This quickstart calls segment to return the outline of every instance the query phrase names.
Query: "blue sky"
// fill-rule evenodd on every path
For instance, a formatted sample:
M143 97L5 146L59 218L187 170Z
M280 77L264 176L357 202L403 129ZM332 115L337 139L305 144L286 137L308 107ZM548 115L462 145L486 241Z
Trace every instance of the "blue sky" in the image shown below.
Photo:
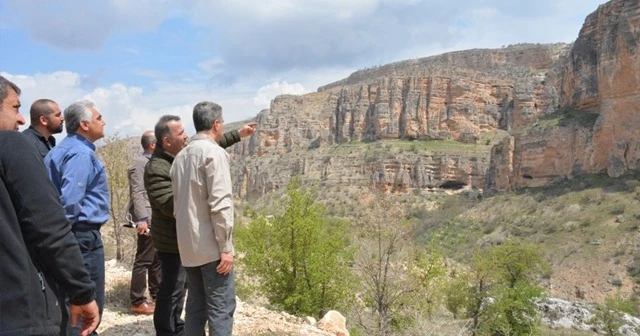
M32 101L39 98L48 98L58 101L62 108L77 99L86 98L94 100L107 121L107 134L137 135L153 126L159 116L170 113L180 115L190 127L190 110L198 101L209 100L221 103L226 121L244 120L254 116L279 94L302 94L315 91L317 87L340 79L359 69L406 59L428 56L454 50L477 48L492 48L518 43L574 42L586 16L598 7L602 0L540 0L535 2L511 0L239 0L0 0L0 72L22 88L22 113L26 115Z

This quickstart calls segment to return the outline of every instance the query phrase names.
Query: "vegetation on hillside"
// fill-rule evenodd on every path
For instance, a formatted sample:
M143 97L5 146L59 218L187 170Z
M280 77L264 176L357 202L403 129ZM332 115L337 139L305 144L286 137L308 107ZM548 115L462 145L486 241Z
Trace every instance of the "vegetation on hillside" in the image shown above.
M598 113L589 111L581 110L569 107L562 107L552 113L543 116L537 121L529 124L524 127L525 132L531 133L537 131L542 131L554 129L558 127L567 127L574 125L588 129L592 129L600 115Z
M236 239L239 255L238 269L240 286L256 283L261 290L252 294L268 298L273 306L300 315L318 316L328 309L338 309L347 314L353 335L421 335L433 332L434 318L445 310L451 314L459 335L471 329L476 335L561 334L539 328L531 306L534 299L547 295L550 281L568 265L575 268L603 265L618 266L626 272L604 274L611 289L610 298L591 296L611 307L611 294L616 293L627 308L631 306L637 315L637 305L630 294L634 282L640 281L640 251L637 240L640 229L640 176L629 175L618 178L595 174L579 176L544 188L530 188L486 198L473 189L454 192L437 189L415 189L407 193L383 194L356 186L331 187L320 183L308 190L301 180L295 180L284 190L248 204L239 204ZM420 141L388 141L368 144L345 144L332 150L367 152L463 153L485 147L480 140L479 145L444 142L424 143ZM126 198L114 201L112 230L105 231L106 252L128 263L127 256L133 256L134 234L118 233ZM122 148L107 141L102 152L116 198L126 185L120 182L127 165L126 160L118 163ZM539 265L528 269L523 281L506 281L505 270L518 269L519 265ZM616 309L599 309L599 320L604 329L617 323ZM520 259L507 258L504 251L509 248L519 251ZM575 294L564 289L553 289L571 300ZM522 244L523 240L536 246ZM580 276L593 276L587 272Z
M127 168L131 163L133 151L126 141L117 134L105 138L103 145L98 150L98 154L104 165L106 170L109 189L110 203L110 211L111 217L110 222L112 231L106 231L113 234L105 237L106 242L105 245L107 255L111 254L110 248L115 248L115 258L120 262L131 264L135 256L136 244L136 237L135 230L128 230L122 226L126 220L126 205L129 200L129 185ZM109 244L111 239L113 239L113 244Z
M349 248L346 222L338 220L330 220L324 216L322 207L315 203L311 191L300 188L298 180L294 178L288 186L282 208L274 215L257 215L247 226L235 228L235 234L238 251L245 254L240 260L248 275L257 277L261 292L269 299L270 303L291 313L301 315L320 316L328 310L344 308L352 299L350 287L352 280L348 267L352 260L352 252Z

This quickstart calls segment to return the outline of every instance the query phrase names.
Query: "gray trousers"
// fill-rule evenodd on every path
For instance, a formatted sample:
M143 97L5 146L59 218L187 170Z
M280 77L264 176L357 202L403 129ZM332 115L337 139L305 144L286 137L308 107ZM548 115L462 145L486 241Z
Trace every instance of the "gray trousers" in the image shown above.
M197 267L185 267L187 277L188 295L185 309L186 313L185 318L185 335L203 335L205 330L205 324L209 321L209 336L232 336L233 316L236 308L234 274L233 269L229 274L224 276L217 273L216 268L219 264L220 260Z

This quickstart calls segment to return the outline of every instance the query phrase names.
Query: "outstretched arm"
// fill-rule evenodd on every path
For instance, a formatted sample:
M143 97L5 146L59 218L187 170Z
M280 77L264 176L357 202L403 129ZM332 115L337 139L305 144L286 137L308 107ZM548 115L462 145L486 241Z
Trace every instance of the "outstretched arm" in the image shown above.
M221 139L217 142L222 148L226 148L240 141L244 137L249 136L254 134L257 126L257 122L251 122L244 125L238 130L231 131L224 134Z

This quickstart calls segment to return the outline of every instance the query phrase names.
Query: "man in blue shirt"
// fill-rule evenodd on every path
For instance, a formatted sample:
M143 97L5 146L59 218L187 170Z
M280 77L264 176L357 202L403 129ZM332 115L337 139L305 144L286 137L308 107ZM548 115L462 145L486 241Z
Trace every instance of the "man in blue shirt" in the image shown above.
M72 104L64 110L64 118L68 135L46 155L44 162L51 179L54 185L60 194L61 202L66 212L66 216L72 224L72 230L80 247L83 257L85 266L88 270L96 287L96 297L101 317L103 312L105 283L104 252L100 231L101 226L108 220L110 205L105 167L96 155L94 142L103 137L105 123L92 101L82 100ZM75 326L68 325L68 299L65 291L58 291L60 302L66 302L66 307L62 307L61 335L79 335L79 329Z

